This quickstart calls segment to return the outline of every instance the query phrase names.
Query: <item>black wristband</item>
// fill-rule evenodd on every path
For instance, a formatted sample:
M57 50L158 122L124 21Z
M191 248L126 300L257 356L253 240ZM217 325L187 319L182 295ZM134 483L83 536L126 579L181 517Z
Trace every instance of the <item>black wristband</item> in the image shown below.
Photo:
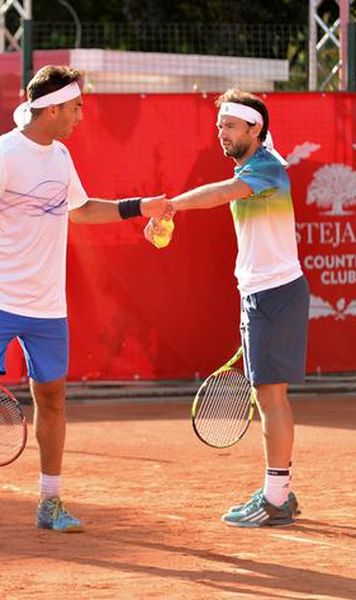
M141 207L141 203L142 197L135 197L133 198L123 199L118 202L117 206L120 216L123 220L135 217L142 216Z

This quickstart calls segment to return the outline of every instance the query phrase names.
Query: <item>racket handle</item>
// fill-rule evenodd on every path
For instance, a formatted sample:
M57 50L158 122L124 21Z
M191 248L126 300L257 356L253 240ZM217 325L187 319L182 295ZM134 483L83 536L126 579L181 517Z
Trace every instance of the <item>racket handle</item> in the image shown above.
M159 249L168 246L172 238L172 234L174 229L174 224L173 219L160 219L160 225L164 231L161 235L154 234L152 238L154 246Z

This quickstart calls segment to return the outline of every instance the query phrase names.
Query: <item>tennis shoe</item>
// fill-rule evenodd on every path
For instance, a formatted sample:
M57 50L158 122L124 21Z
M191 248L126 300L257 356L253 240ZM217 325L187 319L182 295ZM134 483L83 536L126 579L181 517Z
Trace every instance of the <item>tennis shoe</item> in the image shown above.
M66 511L64 504L58 496L39 502L37 509L36 522L36 527L44 529L50 529L57 532L64 532L68 533L73 532L80 532L83 530L83 526L80 520L76 518Z
M299 507L298 501L295 494L291 491L288 495L288 502L291 510L294 517L300 515L302 511ZM263 497L263 488L259 488L251 497L249 502L253 502L254 498ZM230 507L229 512L239 512L247 503L245 505L241 504Z
M294 521L292 511L288 501L277 507L268 502L263 494L253 498L244 505L240 511L229 512L222 516L222 520L226 525L236 527L244 527L281 526L292 524Z

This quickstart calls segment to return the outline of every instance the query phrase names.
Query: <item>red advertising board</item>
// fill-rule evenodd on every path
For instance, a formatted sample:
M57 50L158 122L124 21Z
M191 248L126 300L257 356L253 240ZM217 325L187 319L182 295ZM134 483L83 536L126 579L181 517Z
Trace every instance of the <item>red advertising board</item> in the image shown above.
M157 250L147 244L142 235L144 220L140 219L116 225L88 226L71 226L68 257L68 297L71 332L71 354L70 379L173 379L201 377L227 359L239 343L239 299L233 274L236 244L228 206L207 211L191 211L177 216L174 240L167 249ZM296 216L300 258L311 289L310 329L308 355L308 372L344 372L356 370L356 263L355 252L356 230L356 134L355 127L356 99L354 94L272 93L264 97L270 112L272 132L276 148L288 158ZM84 99L84 119L67 143L89 195L111 199L134 195L149 195L161 192L173 195L198 185L232 176L233 163L222 155L216 136L214 96L197 94L138 95L87 95ZM8 378L18 379L21 369L12 350Z
M302 94L285 98L279 95L273 98L278 104L278 114L290 113L287 128L279 133L282 148L288 156L297 220L297 236L301 261L311 289L308 366L310 371L321 372L355 371L356 367L355 349L356 343L356 214L356 94Z

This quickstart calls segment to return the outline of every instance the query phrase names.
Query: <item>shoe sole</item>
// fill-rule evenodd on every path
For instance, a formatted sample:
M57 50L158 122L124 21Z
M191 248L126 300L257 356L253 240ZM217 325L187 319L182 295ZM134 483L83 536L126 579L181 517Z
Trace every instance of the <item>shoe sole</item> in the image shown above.
M84 531L84 530L83 526L75 526L61 529L57 529L52 527L49 527L44 525L36 524L36 528L40 529L54 531L52 532L59 533L79 533Z
M300 508L296 507L295 508L291 508L291 510L294 518L295 517L300 516L302 512ZM239 512L243 506L244 505L239 505L241 506L234 506L229 509L228 512L233 514L234 513Z
M222 522L226 525L231 527L250 528L258 528L271 526L274 527L282 527L290 525L295 523L293 518L287 519L289 518L278 520L270 520L267 522L261 524L253 523L233 522L225 520L222 517Z
M298 503L293 503L293 505L290 504L290 508L293 516L295 516L295 517L301 514L302 512L300 508L299 507ZM227 511L230 513L239 512L244 505L242 503L241 505L237 505L230 507L231 508Z

